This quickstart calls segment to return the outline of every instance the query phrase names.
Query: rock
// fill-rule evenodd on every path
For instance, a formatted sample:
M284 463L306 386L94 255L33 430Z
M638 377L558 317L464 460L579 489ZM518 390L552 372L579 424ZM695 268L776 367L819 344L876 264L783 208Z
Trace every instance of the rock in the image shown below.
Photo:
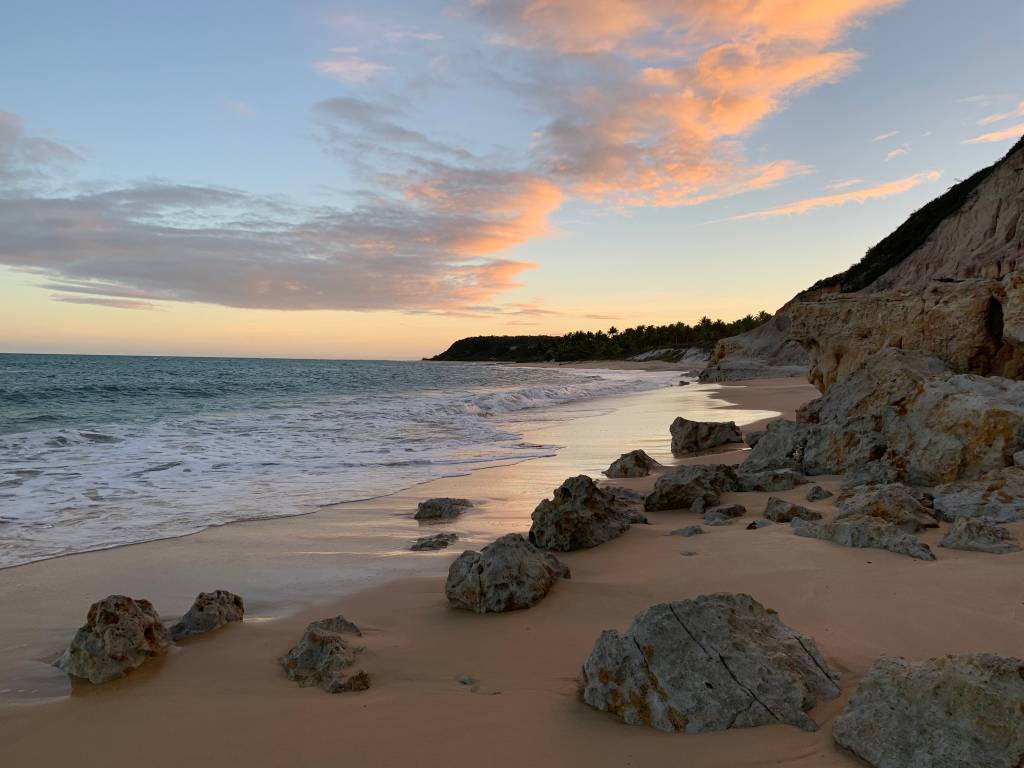
M985 474L981 479L973 481L964 480L938 486L933 490L933 503L935 511L943 520L952 521L962 517L985 517L997 522L1012 522L1024 520L1024 470L1015 466Z
M682 556L687 557L696 556L698 553L694 551L681 551L679 554Z
M656 482L653 491L644 499L644 506L647 511L660 511L680 509L702 513L708 507L720 504L720 493L737 490L737 482L735 470L729 465L709 464L684 466L659 478Z
M758 378L804 376L808 369L807 354L798 343L789 338L790 319L787 304L765 323L746 333L720 340L717 344L708 365L700 376L700 382L718 382Z
M869 516L890 522L910 533L939 526L929 509L922 504L912 490L900 484L863 485L843 494L837 505L838 509L837 520L850 517Z
M821 700L839 696L838 676L819 653L812 638L801 635L782 623L777 615L746 594L710 594L688 600L654 605L638 615L624 635L610 629L602 632L583 668L580 679L583 699L591 707L612 713L628 724L652 726L660 730L693 733L783 723L809 730L818 728L806 713Z
M244 616L244 602L240 596L225 590L218 590L208 593L204 592L199 594L188 611L179 622L170 628L170 637L175 641L206 633L219 628L228 623L242 621Z
M661 464L653 459L644 450L636 450L623 454L602 473L610 478L643 477L649 475L652 471L663 468Z
M881 549L923 560L930 561L936 559L929 547L898 526L875 517L865 516L855 516L825 523L817 524L794 518L792 525L794 533L799 536L824 540L848 547Z
M746 474L785 469L803 473L804 463L803 457L806 444L817 428L813 425L792 421L780 420L769 423L764 433L751 448L751 452L739 467Z
M855 467L845 476L841 485L841 490L846 490L866 485L880 485L898 483L900 475L897 469L883 460L873 460Z
M823 517L820 513L776 497L769 497L764 514L765 519L778 523L788 523L798 518L806 520L818 520Z
M419 551L438 550L447 548L450 544L459 539L458 534L454 533L439 533L418 538L414 540L410 548L413 551Z
M445 589L449 605L478 613L497 612L528 608L543 599L558 578L570 578L570 570L554 556L535 547L519 534L507 534L483 548L480 552L465 551L451 564Z
M340 616L314 622L308 625L300 641L286 654L278 659L289 679L298 683L300 687L318 686L329 693L335 693L365 690L371 686L368 674L360 669L354 669L356 657L362 649L351 645L345 635L361 636L361 631L353 624Z
M760 529L774 524L771 521L764 519L759 519L753 521L746 526L746 530L753 530Z
M760 438L763 437L766 432L762 430L760 431L752 431L744 433L744 441L748 447L754 447Z
M703 522L706 526L720 526L731 525L735 519L719 512L713 512L709 511L704 514Z
M112 595L90 606L85 624L78 629L69 647L55 662L56 666L71 676L86 679L95 684L105 683L123 676L138 667L148 659L166 653L170 643L169 634L151 603L146 600L137 600L121 595Z
M671 531L669 535L673 536L688 537L704 534L704 530L698 524L689 526Z
M612 504L631 524L648 524L648 520L642 511L643 507L644 496L637 491L617 486L606 486L601 489L611 497Z
M1021 765L1024 747L1024 660L984 653L938 658L916 663L899 658L881 657L875 662L832 727L835 741L876 768L1011 768Z
M1016 467L1020 467L1024 466L1024 450L1022 450L1014 453L1012 457L1013 461L1013 465Z
M729 518L736 518L746 515L746 509L742 504L735 504L720 505L710 508L705 512L705 517L708 515L717 514Z
M553 498L541 501L532 514L532 524L529 534L529 541L538 547L555 551L568 551L593 547L603 543L624 533L633 522L639 522L635 514L627 510L629 501L599 487L586 474L566 479L553 493Z
M472 676L467 676L460 677L458 681L461 685L470 686L475 685L476 681Z
M819 485L814 485L808 492L805 498L807 501L814 502L823 500L832 497L833 493L825 489Z
M444 497L437 497L419 503L414 518L418 520L446 520L456 518L465 510L472 507L473 503L467 499Z
M745 492L772 492L790 490L798 485L806 483L807 479L797 472L789 469L783 469L765 470L757 472L743 472L742 465L737 474L738 484L738 490Z
M946 548L1000 554L1021 551L1021 547L1008 529L997 525L984 518L960 517L953 524L950 530L938 545Z
M669 427L672 439L671 449L674 454L687 454L711 449L726 444L743 442L743 437L735 422L704 422L692 421L678 416Z

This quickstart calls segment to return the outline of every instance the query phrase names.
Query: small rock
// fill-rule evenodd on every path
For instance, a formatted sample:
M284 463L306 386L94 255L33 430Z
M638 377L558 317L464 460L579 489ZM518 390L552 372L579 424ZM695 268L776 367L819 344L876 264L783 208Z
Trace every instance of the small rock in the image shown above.
M649 475L652 471L664 467L642 450L636 450L623 454L602 473L610 478L643 477Z
M722 526L731 525L734 521L732 517L720 513L708 511L710 512L705 512L703 520L704 524L708 526Z
M679 554L682 556L688 557L692 556L696 556L698 553L694 551L681 551Z
M171 627L170 636L176 642L183 639L209 632L229 623L242 621L244 616L244 603L241 597L226 590L217 590L209 593L204 592L199 594L188 611L177 624Z
M747 511L743 505L735 503L733 504L721 505L710 508L706 510L705 515L715 513L731 518L743 517Z
M689 526L671 531L669 535L673 536L690 537L696 535L700 535L705 533L702 527L698 525Z
M361 635L361 631L353 624L340 616L314 622L308 625L302 638L290 651L278 660L289 679L298 683L300 687L318 686L329 693L334 693L365 690L371 686L368 674L361 670L353 670L356 656L363 649L350 645L345 635Z
M981 653L972 655L950 656L914 663L899 658L881 657L875 662L833 725L833 738L841 746L853 752L875 768L1011 768L1021 765L1024 747L1024 660Z
M769 497L764 514L765 519L778 523L788 523L798 518L806 520L818 520L823 517L820 513L776 497Z
M746 530L753 530L760 529L774 524L771 521L764 519L759 519L753 521L746 526Z
M793 530L796 535L829 541L846 547L883 549L923 560L934 560L935 558L928 545L921 542L908 532L889 522L871 516L850 517L821 524L814 524L797 518L792 521Z
M583 699L591 707L612 713L630 725L650 725L660 730L692 733L786 723L811 731L818 727L806 713L820 701L839 696L838 676L819 653L813 640L796 632L747 594L713 594L682 601L655 605L638 615L624 635L610 629L602 632L583 668L580 680Z
M568 551L594 547L624 533L636 519L635 514L627 510L627 502L600 487L588 476L580 475L566 480L553 493L553 498L541 501L532 514L532 524L529 534L530 543L541 548L556 551Z
M485 547L480 552L466 551L451 564L445 590L450 605L478 613L497 612L528 608L543 599L558 578L570 578L570 570L553 555L534 546L518 534L507 534Z
M1012 522L1024 520L1024 470L1015 466L988 473L979 480L963 480L939 486L934 489L934 509L942 519L951 522L961 517L984 517L996 522Z
M719 464L684 466L659 478L656 482L653 490L644 500L644 508L648 511L687 510L702 513L708 508L720 504L720 493L737 490L736 472L732 466Z
M798 485L805 484L807 481L805 477L799 473L789 469L767 470L756 472L743 472L742 467L737 474L739 492L772 492L790 490Z
M812 502L820 501L832 497L833 493L825 489L819 485L814 485L808 492L805 500Z
M459 678L458 682L463 685L468 686L475 685L476 681L473 677L467 675Z
M862 485L843 493L837 504L838 509L837 520L850 517L869 516L890 522L912 534L926 528L935 528L938 524L928 508L921 503L919 494L907 487L900 484Z
M456 518L465 510L472 507L473 503L467 499L444 497L437 497L419 503L414 518L418 520L446 520Z
M711 449L724 444L743 442L743 437L735 422L704 422L692 421L678 416L669 427L672 439L671 449L674 454L688 454Z
M983 518L959 517L939 545L944 548L1000 554L1021 551L1021 547L1009 530Z
M439 533L418 538L414 540L410 548L413 551L438 550L446 548L460 537L455 533Z
M55 662L55 666L72 676L87 679L96 684L105 683L123 676L150 658L165 654L170 644L169 634L151 603L144 599L137 600L121 595L112 595L90 606L85 625L78 629L69 647Z
M766 431L751 431L744 434L743 439L746 445L751 448L755 447L757 443L766 433Z

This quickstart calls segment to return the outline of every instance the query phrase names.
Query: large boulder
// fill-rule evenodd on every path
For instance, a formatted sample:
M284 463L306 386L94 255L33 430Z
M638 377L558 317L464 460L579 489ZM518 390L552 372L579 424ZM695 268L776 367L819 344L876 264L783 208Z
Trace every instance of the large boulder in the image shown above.
M554 492L552 498L541 501L532 514L532 524L529 533L529 541L538 547L555 551L569 551L597 546L624 533L632 523L642 521L633 513L632 506L639 506L639 495L634 500L622 488L623 494L603 489L585 474L566 479Z
M818 512L776 497L769 497L763 516L767 519L777 523L791 523L794 519L813 520L820 520L823 516Z
M228 623L243 621L244 614L244 603L242 597L226 590L216 590L212 592L204 592L199 594L190 608L178 623L172 626L170 630L171 638L175 641L206 633L221 627Z
M86 679L95 684L108 682L123 676L151 658L166 653L170 643L169 634L151 603L142 599L137 600L123 595L112 595L93 604L88 611L86 623L78 629L68 648L55 662L56 666L71 676Z
M438 497L419 502L414 518L418 520L447 520L456 518L465 510L472 507L473 503L468 499L445 497Z
M725 444L740 443L744 440L741 432L734 422L704 422L694 421L681 417L677 417L670 426L671 439L671 449L674 454L689 454L711 449Z
M1016 466L988 473L978 480L966 480L945 484L934 488L933 503L936 512L943 520L952 521L962 517L983 517L999 522L1013 522L1024 519L1024 470Z
M657 480L651 493L644 498L644 508L648 511L687 510L702 513L709 507L719 505L721 493L738 490L736 471L732 466L719 464L683 466L671 473L664 475Z
M584 702L597 709L610 712L628 724L652 726L660 730L693 733L784 723L812 731L818 727L806 713L820 701L839 696L838 677L818 651L814 641L783 624L776 613L745 594L709 594L688 600L654 605L637 616L624 635L609 629L601 634L583 667L580 680Z
M795 518L792 523L793 532L799 536L823 540L847 547L881 549L923 560L934 561L935 557L928 545L920 541L895 524L870 516L863 515L849 517L818 524Z
M1021 547L1009 530L983 518L959 517L939 545L944 548L1000 554L1021 551Z
M973 655L949 656L916 663L888 656L877 659L832 727L835 741L877 768L1018 768L1024 758L1024 660L982 653Z
M500 612L531 607L545 597L558 578L570 578L570 570L553 555L534 546L518 534L507 534L483 548L480 552L465 551L450 566L445 592L451 606L480 613Z
M929 508L919 501L919 495L902 484L861 485L845 493L838 502L837 520L857 516L869 516L890 522L910 533L914 533L925 528L933 528L939 526Z
M655 470L664 467L642 450L635 450L623 454L602 473L610 478L645 477Z
M362 635L357 626L339 616L310 623L299 642L279 660L288 678L302 687L318 686L329 693L335 693L365 690L370 687L370 677L361 669L355 669L356 658L363 648L351 644L350 637Z

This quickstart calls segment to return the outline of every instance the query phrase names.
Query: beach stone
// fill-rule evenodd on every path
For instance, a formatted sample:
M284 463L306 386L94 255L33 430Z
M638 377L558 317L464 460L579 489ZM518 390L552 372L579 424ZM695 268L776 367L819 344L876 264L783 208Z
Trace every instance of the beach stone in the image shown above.
M745 515L747 510L742 504L735 503L726 505L719 505L706 510L705 515L712 514L718 514L730 518L737 518Z
M673 536L688 537L704 534L704 531L702 527L698 525L689 526L671 531L669 535Z
M688 557L695 556L699 554L695 551L690 551L686 550L688 551L682 551L679 553L681 556Z
M734 522L734 518L720 512L706 511L703 520L705 526L723 526L730 525Z
M1024 742L1024 660L980 653L932 659L915 663L900 658L882 657L875 662L832 727L834 740L876 768L1013 768L1022 765Z
M841 486L843 491L866 485L880 485L898 483L900 475L895 467L883 460L873 460L855 467L844 476Z
M519 534L506 534L479 551L465 551L451 565L445 588L447 598L451 606L480 613L497 612L528 608L543 599L558 578L570 578L570 570L553 555L534 546Z
M894 524L878 518L869 516L852 516L847 518L819 524L812 523L798 518L792 521L792 527L795 534L803 537L819 539L848 547L881 549L923 560L932 561L935 557L928 545L921 542L908 532Z
M753 448L756 444L765 434L765 430L761 430L757 431L752 431L744 433L743 439L745 444L749 447Z
M928 508L918 500L919 496L912 490L900 484L886 484L860 486L842 495L837 504L838 510L835 520L852 517L869 516L890 522L910 533L914 533L927 528L934 528L939 525Z
M833 493L825 489L819 485L814 485L808 492L805 498L807 501L814 502L823 500L832 497Z
M799 473L789 469L783 469L765 470L757 472L747 472L741 467L737 474L738 490L745 492L772 492L790 490L799 485L807 483L807 479Z
M818 727L806 713L820 701L839 696L839 675L830 668L811 638L797 633L749 595L721 593L652 606L638 615L624 634L608 629L601 634L583 667L580 679L583 700L592 707L612 713L627 724L651 726L663 731L701 732L784 723L812 731Z
M737 486L736 474L733 466L718 464L684 466L659 478L656 482L653 490L644 500L644 508L648 511L687 510L702 513L709 507L719 505L721 493L736 490Z
M631 524L649 524L648 518L643 514L643 507L644 495L634 490L619 486L605 486L601 489L610 496L613 507L623 514Z
M242 597L226 590L216 590L212 592L204 592L199 594L188 611L179 622L170 628L170 637L175 641L206 633L219 628L229 623L242 621L244 616L244 603Z
M798 518L806 520L819 520L823 516L818 512L776 497L769 497L764 514L765 519L778 523L788 523Z
M361 669L354 669L357 656L363 648L352 646L345 635L362 636L357 626L339 616L314 622L308 625L300 641L279 660L288 678L302 687L318 686L329 693L338 693L365 690L370 687L370 676Z
M633 522L640 522L630 507L633 502L602 489L588 476L580 475L566 480L554 490L552 498L541 501L532 514L532 524L529 533L529 541L540 548L556 551L568 551L594 547L620 535L626 531Z
M438 550L446 548L452 543L459 539L458 534L454 533L439 533L418 538L414 540L410 548L413 551L425 551Z
M465 510L472 507L473 503L468 499L445 497L438 497L419 502L414 518L418 520L446 520L456 518Z
M610 478L645 477L653 471L664 467L642 450L635 450L622 455L610 465L608 469L603 471L603 474Z
M983 518L961 517L956 520L939 545L944 548L1000 554L1021 551L1021 547L1009 530Z
M936 513L942 519L951 522L962 517L984 517L996 522L1012 522L1024 520L1024 469L1009 467L988 473L978 480L962 480L936 487L933 491L933 505Z
M122 677L151 658L166 653L170 643L169 634L151 603L143 599L136 600L122 595L111 595L93 604L88 611L86 623L78 629L66 651L57 660L54 665L71 676L86 679L93 683L100 684Z
M674 454L688 454L711 449L726 444L743 442L743 436L735 422L702 422L694 421L681 417L677 417L670 426L671 442L671 449Z
M759 529L773 525L772 521L764 519L759 519L753 521L746 526L746 530L755 530Z

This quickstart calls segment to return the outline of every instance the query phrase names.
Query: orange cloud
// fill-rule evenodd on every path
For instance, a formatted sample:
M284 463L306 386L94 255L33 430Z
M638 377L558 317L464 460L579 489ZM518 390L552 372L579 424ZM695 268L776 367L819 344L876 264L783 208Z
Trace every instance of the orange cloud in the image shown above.
M996 131L984 134L964 141L965 144L973 144L997 142L1020 137L1024 132L1024 123L1021 123Z
M842 193L812 197L779 207L733 216L730 220L760 219L803 214L820 208L839 207L851 202L863 203L869 200L887 197L904 193L924 183L938 180L942 174L935 170L921 173L902 179L858 190Z
M987 116L978 121L979 125L985 126L1008 119L1013 117L1024 116L1024 102L1022 100L1014 110L1007 112L999 113Z

